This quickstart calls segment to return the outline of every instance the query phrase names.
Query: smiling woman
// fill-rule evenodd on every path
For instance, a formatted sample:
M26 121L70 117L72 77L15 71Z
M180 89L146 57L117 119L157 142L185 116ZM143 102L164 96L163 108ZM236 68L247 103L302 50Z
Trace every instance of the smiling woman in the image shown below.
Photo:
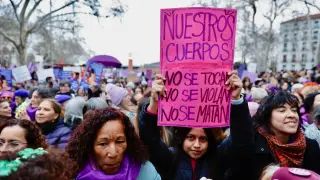
M280 164L281 167L298 167L308 169L320 173L320 168L319 164L320 158L320 149L316 142L316 141L306 138L301 128L301 120L299 112L299 101L295 96L285 91L278 91L268 96L263 100L254 117L255 128L254 141L247 141L248 145L251 149L248 154L248 161L252 162L252 169L253 179L258 179L263 169L267 166L272 163ZM242 125L237 128L244 132L251 129L253 127ZM242 137L246 139L253 139L250 137Z

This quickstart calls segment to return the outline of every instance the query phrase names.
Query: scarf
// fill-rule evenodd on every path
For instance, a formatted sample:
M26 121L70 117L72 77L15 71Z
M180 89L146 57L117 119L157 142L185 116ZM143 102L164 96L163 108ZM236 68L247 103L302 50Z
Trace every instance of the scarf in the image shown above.
M55 130L57 125L58 125L59 121L60 120L58 120L54 122L48 121L50 122L38 123L36 121L36 123L40 128L43 134L46 135L47 135Z
M126 180L124 179L136 180L138 176L140 171L141 165L134 162L126 155L123 160L121 164L120 168L117 174L108 175L106 174L102 171L96 168L94 163L92 159L89 160L85 166L76 177L76 180Z
M287 144L283 144L273 135L267 132L264 128L261 127L257 128L257 129L259 133L260 134L266 139L269 147L274 156L282 167L301 167L302 165L304 155L306 146L306 140L304 135L301 129L298 129L297 133L295 134L293 138L293 142Z
M36 107L31 107L33 106L29 105L26 110L28 115L29 116L31 121L35 121L35 116L37 109Z

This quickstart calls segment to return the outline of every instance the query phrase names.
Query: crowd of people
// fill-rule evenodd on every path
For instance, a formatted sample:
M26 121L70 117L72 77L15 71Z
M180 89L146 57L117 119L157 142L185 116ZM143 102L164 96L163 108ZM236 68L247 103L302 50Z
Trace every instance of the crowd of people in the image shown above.
M96 180L112 179L116 180L133 179L143 180L172 179L182 180L215 179L258 179L269 180L304 179L315 180L320 178L320 71L317 67L312 70L273 72L263 72L254 79L247 77L240 77L236 71L229 71L225 85L231 95L230 127L205 128L167 127L157 126L158 99L165 94L165 79L161 74L154 75L151 86L145 81L129 82L124 78L103 79L98 83L93 83L87 86L81 86L79 77L73 80L79 82L78 88L72 89L70 81L54 81L49 78L43 83L17 83L10 88L4 88L5 79L1 79L0 84L2 90L0 96L0 179L63 179Z

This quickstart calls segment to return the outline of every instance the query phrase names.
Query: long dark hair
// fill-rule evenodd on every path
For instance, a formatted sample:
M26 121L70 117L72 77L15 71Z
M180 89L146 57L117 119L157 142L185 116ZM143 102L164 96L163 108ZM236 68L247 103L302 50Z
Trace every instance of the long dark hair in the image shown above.
M299 101L297 97L286 91L284 91L280 90L280 91L273 93L268 96L265 97L261 102L256 114L253 116L254 122L255 127L263 127L270 132L271 132L270 125L272 112L273 110L282 106L286 104L290 105L289 106L297 108L297 111L299 118L300 123L299 128L300 128L302 120L300 115L299 108Z

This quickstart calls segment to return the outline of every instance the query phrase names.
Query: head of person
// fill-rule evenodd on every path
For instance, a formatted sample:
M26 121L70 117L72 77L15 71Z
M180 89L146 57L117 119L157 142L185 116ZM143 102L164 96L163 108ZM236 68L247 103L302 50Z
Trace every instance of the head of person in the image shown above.
M244 77L242 80L243 85L244 89L249 89L250 90L252 86L252 85L251 81L249 77Z
M133 126L128 117L118 110L114 108L107 108L105 109L91 110L86 113L84 117L84 121L75 129L67 147L67 151L72 159L79 165L80 170L84 167L89 160L93 160L99 169L108 174L114 174L119 170L121 163L126 156L130 158L137 163L144 163L147 159L147 152L141 141L137 135Z
M3 91L1 94L0 98L1 100L5 100L9 102L11 102L12 99L14 95L14 93L10 91Z
M20 90L16 90L14 94L15 98L15 102L17 106L18 105L22 104L25 100L25 99L29 97L29 91L24 89L18 89Z
M39 105L37 110L36 113L36 118L35 116L36 122L37 124L52 123L54 123L58 121L60 117L62 110L60 105L53 99L44 99Z
M286 91L278 91L278 92L271 94L263 99L254 117L253 116L256 127L261 127L265 129L269 133L277 135L289 136L295 134L300 126L301 119L299 111L299 100L295 96L290 93Z
M6 154L19 151L22 149L27 148L37 148L39 147L46 148L47 146L44 135L42 135L41 131L35 124L30 121L26 120L9 119L5 121L0 123L0 156L6 155Z
M79 87L78 91L77 89L77 95L79 96L83 96L81 97L87 96L87 92L85 88L83 87Z
M313 110L315 106L320 105L320 92L314 92L316 93L312 93L308 95L307 96L304 100L304 104L303 102L305 109L306 113L311 113Z
M113 84L107 84L106 89L107 92L110 97L113 104L117 106L122 107L125 109L128 109L128 106L132 105L131 98L131 97L128 92L125 88L119 87Z
M175 130L174 134L176 145L178 150L186 154L191 158L196 160L201 158L208 154L207 152L211 152L215 151L217 143L216 144L217 141L213 133L212 129L196 128L188 128L180 127Z
M265 89L261 88L257 88L253 87L251 90L251 92L252 100L257 103L260 103L262 99L266 97L267 95L268 97L268 93Z
M10 103L8 101L4 100L0 100L0 117L6 118L10 118L12 115L12 110L10 106Z
M1 168L3 168L6 172L5 174L1 174L0 178L4 178L9 180L36 179L57 180L55 179L63 180L67 180L72 179L74 175L72 170L75 165L69 158L67 153L60 151L56 149L51 149L45 150L42 148L35 148L37 149L30 148L26 148L14 154L8 155L7 157L1 158L0 163ZM18 158L21 163L14 163Z
M69 93L71 89L70 90L71 86L71 85L69 81L61 81L59 84L60 93Z
M46 98L50 98L51 96L50 90L46 88L40 88L32 90L30 94L31 94L31 106L34 107L38 107L41 101Z

